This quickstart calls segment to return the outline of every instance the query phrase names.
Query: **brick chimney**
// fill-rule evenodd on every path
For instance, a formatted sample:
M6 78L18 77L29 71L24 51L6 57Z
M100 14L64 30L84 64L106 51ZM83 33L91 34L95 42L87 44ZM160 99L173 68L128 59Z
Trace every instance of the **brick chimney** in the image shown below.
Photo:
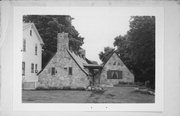
M68 49L69 51L69 42L68 33L61 32L63 33L58 33L57 38L57 52L60 51L62 51Z

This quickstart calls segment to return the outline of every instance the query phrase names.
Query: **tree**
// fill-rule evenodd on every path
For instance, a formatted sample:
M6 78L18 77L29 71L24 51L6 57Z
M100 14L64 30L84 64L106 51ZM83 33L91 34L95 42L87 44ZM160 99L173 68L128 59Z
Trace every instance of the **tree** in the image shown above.
M130 20L130 29L125 36L120 35L114 38L114 46L118 48L115 50L120 56L122 60L129 69L132 70L135 76L135 81L145 82L146 81L150 81L150 86L153 88L155 88L155 17L153 16L132 16ZM105 59L107 59L108 55L104 55L110 53L108 52L100 52L99 56L102 61L105 62L104 58Z
M128 36L128 40L131 41L129 45L131 61L134 62L133 70L136 75L136 80L140 81L144 81L142 82L149 80L152 88L156 87L155 86L155 17L153 16L133 16L135 17L131 17L130 24L130 29L127 34Z
M104 50L104 52L100 52L99 57L102 62L105 63L113 52L114 50L114 48L109 47L105 47Z
M84 38L80 36L78 32L72 24L73 23L71 23L74 18L68 15L24 15L23 18L23 22L30 23L28 22L33 22L35 25L37 29L45 44L43 47L44 51L43 52L43 67L45 66L52 56L56 53L57 47L57 33L65 32L68 33L69 39L70 48L73 48L70 50L73 50L77 55L79 50L83 44L83 42Z

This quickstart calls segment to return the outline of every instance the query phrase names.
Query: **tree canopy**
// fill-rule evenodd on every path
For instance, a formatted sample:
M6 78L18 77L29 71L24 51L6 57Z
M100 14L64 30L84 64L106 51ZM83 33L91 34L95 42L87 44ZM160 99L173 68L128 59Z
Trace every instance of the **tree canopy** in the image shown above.
M100 52L99 55L100 60L104 63L106 62L114 50L114 48L109 47L105 47L104 50L104 52Z
M145 82L145 81L149 80L152 88L155 88L155 17L153 16L132 16L129 22L130 22L130 29L125 36L120 35L114 38L114 47L117 47L116 51L127 66L129 68L132 70L135 76L135 81ZM102 55L103 57L107 57L109 56L105 54L109 54L109 53L107 50L104 54L102 51L99 55L99 56L103 63L105 61L102 59Z
M37 29L45 44L43 47L44 51L43 52L43 68L45 65L56 52L57 50L57 33L65 32L68 33L69 39L69 43L71 50L77 54L79 54L79 50L83 44L84 42L83 43L84 38L80 36L78 32L72 24L73 23L71 23L74 18L68 15L24 15L23 18L23 22L27 23L31 22L34 23Z

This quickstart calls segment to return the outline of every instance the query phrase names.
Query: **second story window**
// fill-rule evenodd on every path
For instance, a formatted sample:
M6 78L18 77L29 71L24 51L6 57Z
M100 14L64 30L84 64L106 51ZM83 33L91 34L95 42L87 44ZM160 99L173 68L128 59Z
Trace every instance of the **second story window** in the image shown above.
M35 44L35 55L37 55L37 44Z
M34 65L35 64L31 63L31 73L34 73Z
M30 30L30 36L32 36L32 30Z
M23 50L25 53L26 49L26 39L23 39Z

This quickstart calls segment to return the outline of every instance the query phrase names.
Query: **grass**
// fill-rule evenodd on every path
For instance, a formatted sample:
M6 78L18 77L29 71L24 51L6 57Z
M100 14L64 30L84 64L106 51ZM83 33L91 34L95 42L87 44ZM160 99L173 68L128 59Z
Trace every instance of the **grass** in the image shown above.
M110 87L108 88L104 88L105 91L101 92L91 91L73 90L37 90L39 91L35 90L31 91L30 90L22 92L22 102L25 103L154 103L154 98L155 96L147 94L143 94L135 91L134 87Z

